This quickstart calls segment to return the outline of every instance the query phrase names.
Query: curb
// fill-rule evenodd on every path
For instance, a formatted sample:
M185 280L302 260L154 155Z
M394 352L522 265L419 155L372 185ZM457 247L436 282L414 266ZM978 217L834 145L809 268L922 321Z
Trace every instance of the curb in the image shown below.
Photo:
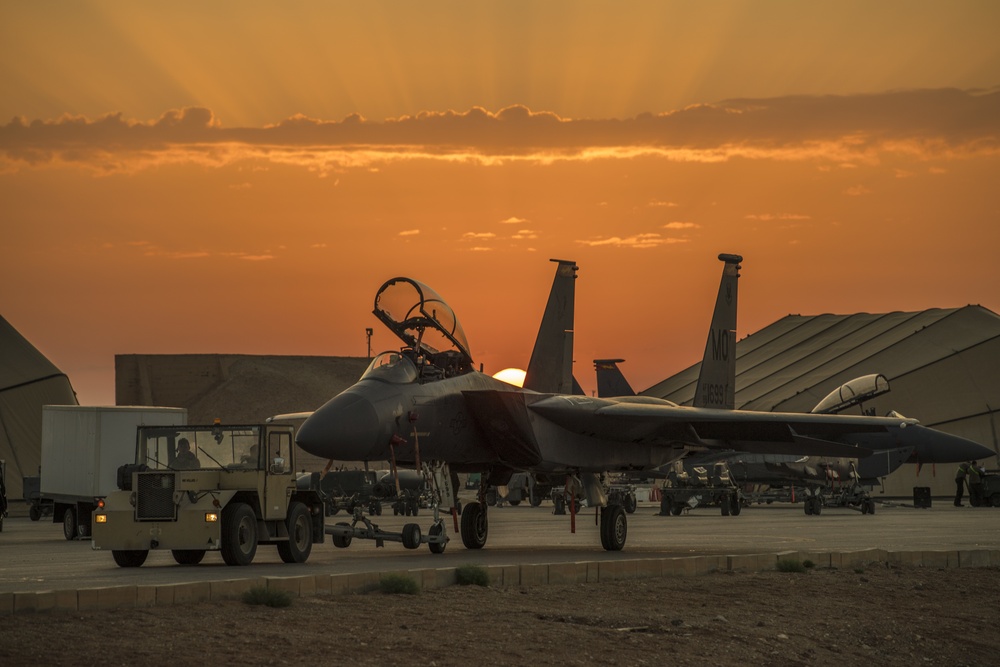
M576 584L680 576L693 576L722 571L756 572L776 569L779 560L811 560L820 568L847 568L871 564L902 565L913 567L962 568L1000 567L1000 550L887 551L881 548L857 551L831 552L788 551L762 554L648 558L561 563L485 566L493 586L506 588L561 584ZM455 567L344 574L324 574L287 577L274 576L175 584L137 585L46 591L0 593L0 616L31 612L72 612L145 608L237 599L252 588L259 587L287 592L294 597L364 593L376 589L382 576L401 575L413 577L424 591L457 585Z

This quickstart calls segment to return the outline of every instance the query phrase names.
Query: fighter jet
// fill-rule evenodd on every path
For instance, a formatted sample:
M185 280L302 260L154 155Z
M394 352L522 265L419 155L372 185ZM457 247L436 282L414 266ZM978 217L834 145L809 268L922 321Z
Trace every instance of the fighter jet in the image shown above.
M566 480L567 486L584 493L590 506L600 507L600 537L605 550L622 550L627 538L625 511L619 504L610 504L601 479L605 472L651 470L696 451L736 451L836 456L867 456L874 445L884 449L928 430L907 418L756 412L679 406L669 401L648 397L598 398L561 393L571 386L573 306L578 268L573 261L554 260L558 266L526 376L527 388L511 386L476 370L466 337L451 307L429 286L407 277L391 278L376 291L374 315L403 341L403 348L378 354L359 381L308 416L295 437L302 449L322 458L350 461L445 462L455 471L480 471L490 484L504 484L515 470ZM482 498L465 506L461 521L462 540L467 548L483 548L488 537L487 505ZM717 338L714 346L722 356L735 350ZM555 384L559 391L537 389ZM719 387L706 389L710 393L727 390Z
M891 438L879 433L856 434L854 442L870 449L868 456L858 452L851 456L801 456L773 453L732 452L728 457L719 452L690 457L686 463L697 464L726 463L732 480L750 484L783 485L797 484L807 488L806 514L819 514L822 506L821 494L835 485L850 485L853 499L861 506L862 513L874 513L874 502L859 488L870 488L905 463L951 463L984 458L993 454L990 449L968 440L921 426L909 419L910 427ZM718 259L725 263L693 400L693 407L735 410L736 334L739 271L743 259L740 255L721 254ZM889 392L889 381L882 374L873 374L855 379L835 389L814 407L810 414L839 414L850 407L861 406L864 414L864 402ZM618 366L624 359L596 359L595 364L599 396L636 396ZM890 418L900 418L899 414L891 411Z

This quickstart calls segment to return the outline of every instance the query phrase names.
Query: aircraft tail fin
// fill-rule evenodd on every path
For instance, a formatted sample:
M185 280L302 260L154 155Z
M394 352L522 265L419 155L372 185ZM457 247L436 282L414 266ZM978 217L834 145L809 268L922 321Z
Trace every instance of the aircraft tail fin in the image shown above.
M597 377L597 396L605 398L612 397L635 396L634 391L621 371L617 364L624 362L624 359L595 359L594 363Z
M728 409L735 409L736 340L737 306L739 272L743 259L740 255L720 254L717 258L724 263L719 290L698 379L693 405L697 407Z
M525 376L524 388L543 393L573 393L574 380L572 374L575 286L578 268L573 261L553 259L558 265L544 313Z

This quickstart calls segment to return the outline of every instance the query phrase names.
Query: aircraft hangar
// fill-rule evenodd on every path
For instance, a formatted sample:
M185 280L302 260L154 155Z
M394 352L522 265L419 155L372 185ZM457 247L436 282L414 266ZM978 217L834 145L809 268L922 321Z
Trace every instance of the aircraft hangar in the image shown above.
M959 308L877 314L862 313L847 315L789 315L737 342L736 408L742 409L807 413L832 391L854 378L879 372L889 380L891 392L864 404L883 416L891 410L919 420L923 425L971 439L1000 453L1000 316L976 304ZM915 486L931 487L932 496L953 496L955 466L948 463L918 470L916 465L905 465L887 478L883 490L875 489L875 495L910 497ZM700 362L640 393L685 405L692 405ZM995 457L983 462L988 469L1000 467ZM857 414L861 408L855 407L846 412Z
M20 500L23 496L23 477L38 475L41 458L41 446L42 406L48 404L76 405L78 400L67 376L26 339L4 318L0 316L0 458L6 462L6 492L8 500Z

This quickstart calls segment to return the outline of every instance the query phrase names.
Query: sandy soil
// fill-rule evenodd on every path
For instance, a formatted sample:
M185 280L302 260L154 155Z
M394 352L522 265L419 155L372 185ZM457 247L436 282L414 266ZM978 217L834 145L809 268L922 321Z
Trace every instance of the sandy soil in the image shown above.
M693 577L592 584L506 589L457 586L416 595L360 594L297 599L287 608L249 606L239 601L125 611L21 614L2 618L0 665L41 665L234 664L238 665L325 664L389 665L667 665L995 665L1000 663L1000 642L997 638L997 602L1000 598L1000 569L934 569L873 566L855 570L810 570L804 573L718 573Z

